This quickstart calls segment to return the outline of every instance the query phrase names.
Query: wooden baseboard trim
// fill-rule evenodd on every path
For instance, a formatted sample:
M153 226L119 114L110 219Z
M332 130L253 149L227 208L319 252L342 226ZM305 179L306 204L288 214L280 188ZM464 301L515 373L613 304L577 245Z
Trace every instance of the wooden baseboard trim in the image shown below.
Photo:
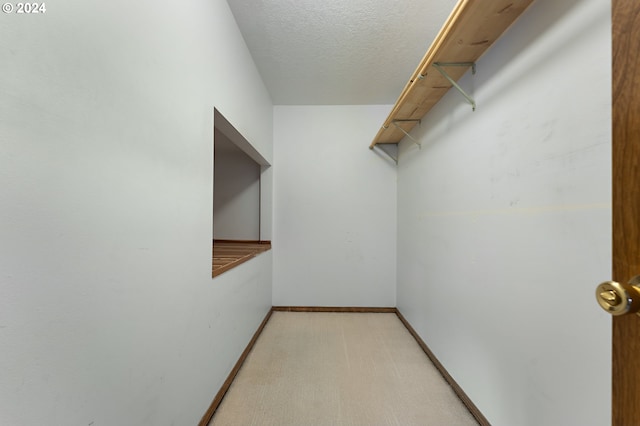
M462 402L481 426L491 426L489 422L486 418L457 383L440 362L426 344L400 312L400 311L396 309L396 314L401 321L423 350L428 357Z
M356 313L396 313L396 307L332 307L310 306L274 306L271 310L281 312L333 312Z
M243 364L258 338L272 315L273 309L270 309L267 314L238 360L225 381L213 400L210 406L202 418L198 426L207 426L211 420L214 414Z

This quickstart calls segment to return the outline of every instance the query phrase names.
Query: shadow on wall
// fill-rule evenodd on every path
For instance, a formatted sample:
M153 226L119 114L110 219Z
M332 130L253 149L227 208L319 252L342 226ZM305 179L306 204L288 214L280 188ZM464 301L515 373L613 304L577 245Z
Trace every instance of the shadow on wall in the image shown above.
M261 166L252 159L236 146L223 134L215 128L214 143L214 210L223 209L238 196L251 189L260 178L260 170ZM233 165L237 165L242 168L237 176L233 179L228 179L223 182L218 177L224 178L223 170ZM225 191L217 190L219 185L223 185L231 190Z
M213 214L213 239L238 240L244 240L255 241L260 240L261 208L261 174L270 165L253 147L219 112L215 109L214 121Z

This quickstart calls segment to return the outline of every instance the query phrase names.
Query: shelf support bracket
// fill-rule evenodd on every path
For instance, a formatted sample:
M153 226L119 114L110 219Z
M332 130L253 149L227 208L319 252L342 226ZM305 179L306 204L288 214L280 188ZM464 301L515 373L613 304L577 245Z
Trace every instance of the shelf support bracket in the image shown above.
M395 127L401 131L415 144L421 149L421 143L414 138L406 131L401 127L397 124L399 123L406 122L416 122L420 125L422 120L418 119L396 119L392 121L392 123Z
M474 99L461 88L457 83L446 71L443 67L450 66L455 66L472 67L472 74L476 74L476 64L473 62L451 62L447 63L443 62L434 62L432 65L454 86L471 105L474 112L476 108L476 103Z

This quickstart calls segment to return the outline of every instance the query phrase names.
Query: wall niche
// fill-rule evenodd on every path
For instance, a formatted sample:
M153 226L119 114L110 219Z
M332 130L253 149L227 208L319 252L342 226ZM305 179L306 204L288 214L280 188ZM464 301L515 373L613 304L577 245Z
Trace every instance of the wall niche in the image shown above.
M261 240L262 204L262 175L271 166L217 109L214 112L213 196L212 275L214 277L250 259L256 255L270 248L270 241Z

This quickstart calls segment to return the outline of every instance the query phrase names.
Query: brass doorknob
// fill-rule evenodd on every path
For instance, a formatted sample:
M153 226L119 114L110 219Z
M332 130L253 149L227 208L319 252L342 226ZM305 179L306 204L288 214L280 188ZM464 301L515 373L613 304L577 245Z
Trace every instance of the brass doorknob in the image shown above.
M640 314L640 276L636 276L627 284L623 284L613 281L602 282L596 289L596 298L600 306L609 313L616 316L634 313Z

